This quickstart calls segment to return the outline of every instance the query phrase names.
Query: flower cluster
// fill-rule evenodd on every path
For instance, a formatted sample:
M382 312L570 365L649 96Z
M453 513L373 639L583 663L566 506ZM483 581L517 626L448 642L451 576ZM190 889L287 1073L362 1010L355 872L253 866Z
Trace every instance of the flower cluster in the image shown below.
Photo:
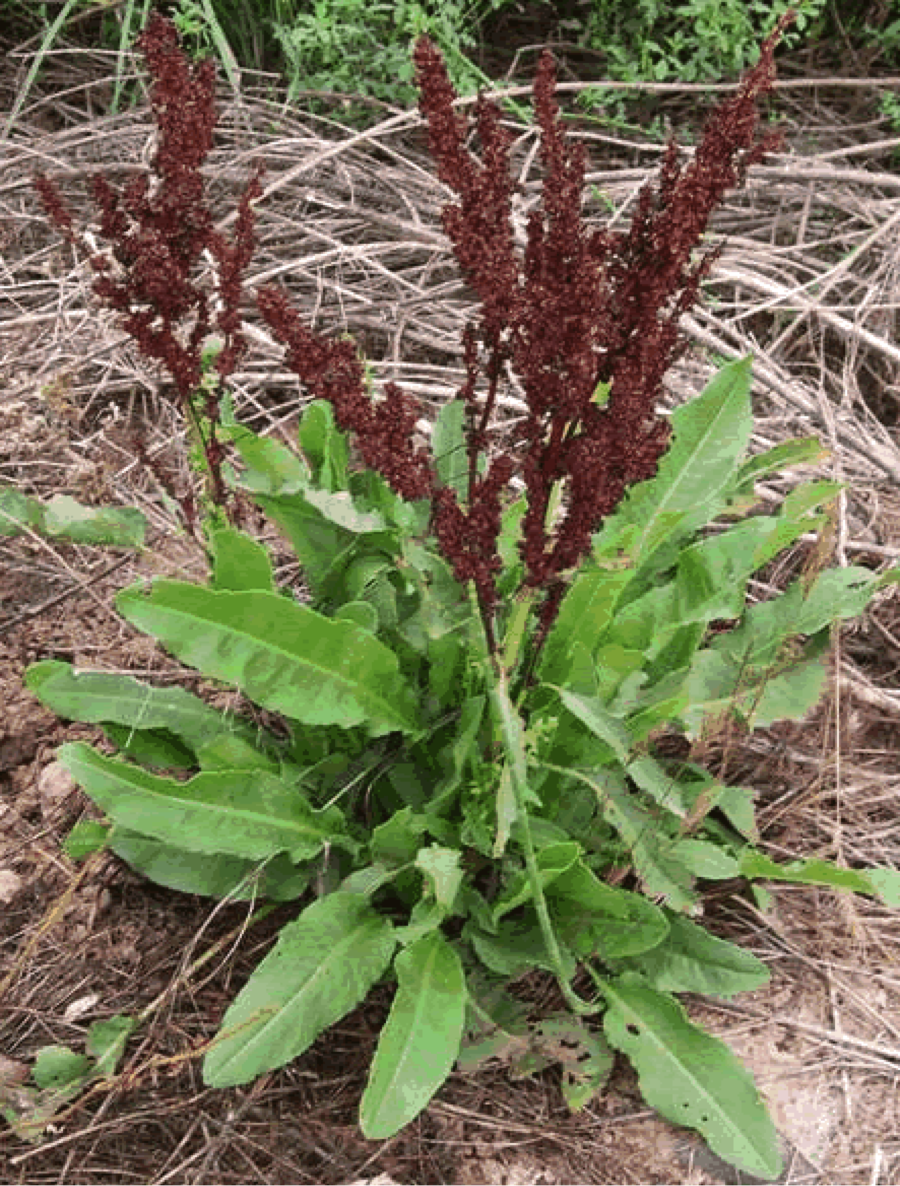
M106 305L123 315L123 325L145 355L164 364L186 408L199 389L203 375L203 348L211 333L219 337L220 348L215 365L221 380L231 374L246 348L240 311L242 278L254 252L253 200L261 196L260 168L252 175L239 202L235 231L230 241L215 230L200 168L211 150L217 118L215 107L215 68L212 59L191 67L180 48L174 25L155 12L138 42L152 77L151 102L159 137L149 176L139 175L119 190L100 174L92 180L93 196L100 214L100 236L111 247L111 255L92 251L89 262L97 274L93 289ZM224 505L225 497L219 470L223 451L213 429L218 420L218 398L212 385L206 384L204 413L212 428L204 446L217 504ZM52 180L38 175L34 183L49 217L73 243L76 239L74 221ZM215 266L215 300L202 276L204 257Z
M555 66L549 52L541 57L533 88L544 176L541 205L528 218L524 253L516 248L510 156L512 140L496 104L480 96L474 111L478 151L474 152L440 53L426 37L414 49L420 102L438 175L458 197L443 211L443 223L465 277L480 299L480 317L463 334L469 482L463 506L454 490L440 484L428 454L412 443L419 405L393 383L373 402L353 343L331 340L309 329L281 291L264 287L257 296L259 312L288 351L288 362L312 395L332 401L338 426L354 435L362 459L406 499L430 499L437 542L461 582L473 580L487 628L495 605L502 503L515 468L520 468L527 493L520 550L526 587L543 592L540 640L550 627L565 588L566 574L589 552L591 537L631 485L653 475L669 439L666 424L655 412L665 372L681 347L678 319L696 303L713 254L696 255L712 210L776 141L770 136L757 139L757 99L772 86L774 48L790 13L764 43L759 63L707 122L702 142L687 165L670 142L657 184L644 187L628 231L590 228L582 215L585 151L567 140L555 97ZM171 22L156 14L139 41L154 80L151 99L160 136L150 179L138 177L120 192L99 176L93 190L112 255L93 254L96 293L119 313L144 354L165 364L188 408L201 387L204 341L214 329L223 340L216 364L221 380L231 373L245 348L239 309L243 276L254 248L253 201L262 193L258 168L239 202L235 233L229 242L215 230L204 196L201 167L212 146L215 120L213 64L188 65ZM527 408L520 450L497 448L489 459L492 419L499 389L511 370L524 392ZM205 446L215 502L223 506L216 385L203 384L210 434ZM50 218L74 241L73 219L51 181L40 176L35 183ZM197 274L204 254L216 264L216 308ZM558 521L551 512L558 494L564 495Z
M760 60L738 89L708 120L700 148L685 167L673 142L668 147L658 184L644 187L628 232L589 229L581 212L585 162L582 146L567 142L554 98L555 68L549 52L541 57L533 88L544 172L541 207L528 220L523 260L515 253L512 220L513 189L508 158L511 140L494 105L481 98L474 113L481 160L466 147L466 125L453 109L454 93L438 50L423 38L415 52L421 106L439 176L459 198L444 210L443 223L465 276L482 301L480 323L466 331L467 378L462 392L481 448L503 369L511 367L523 388L527 405L522 471L528 497L521 546L527 585L547 591L542 624L548 628L563 590L563 575L589 551L591 536L633 483L652 476L669 439L665 422L654 413L664 375L680 347L678 319L698 301L700 282L712 263L712 253L693 259L715 205L776 142L772 135L756 141L757 98L772 86L774 49L785 20L763 45ZM496 553L495 483L473 484L463 533L453 492L441 492L437 534L459 574L472 571L471 555L480 555L482 585ZM566 490L566 509L558 524L549 522L554 490ZM601 407L596 398L599 384L609 396ZM478 500L489 500L488 514L479 514ZM440 535L442 519L458 528ZM476 408L478 380L483 379L484 393Z

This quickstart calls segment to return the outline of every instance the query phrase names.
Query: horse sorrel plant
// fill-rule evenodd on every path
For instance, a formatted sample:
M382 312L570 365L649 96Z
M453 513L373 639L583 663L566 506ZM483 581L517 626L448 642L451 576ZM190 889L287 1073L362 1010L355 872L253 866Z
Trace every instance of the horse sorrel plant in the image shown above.
M279 290L261 290L257 304L314 400L303 412L296 452L237 423L221 388L241 347L238 298L253 239L254 177L242 202L234 243L214 235L199 171L215 126L209 70L188 68L170 25L157 16L143 36L160 130L156 188L96 186L114 260L96 259L98 295L121 313L142 350L167 365L203 444L209 500L220 508L235 491L250 497L282 528L302 563L312 602L300 605L276 587L267 550L228 520L206 517L211 576L208 587L164 579L122 590L117 609L186 663L283 719L277 732L215 710L191 694L50 661L29 668L28 686L60 714L101 725L120 758L76 742L60 758L107 816L103 842L149 878L187 892L303 902L205 1047L204 1078L213 1087L241 1084L296 1057L386 976L397 985L360 1108L364 1134L386 1138L419 1113L454 1067L497 1056L529 1069L563 1057L566 1097L579 1107L603 1084L616 1049L635 1063L646 1099L670 1120L697 1128L720 1155L764 1178L779 1172L775 1131L750 1078L727 1048L692 1024L674 993L734 994L763 984L768 971L751 955L700 926L704 883L731 878L790 880L842 887L900 903L898 871L841 869L820 858L779 865L758 848L751 791L722 784L693 761L670 762L653 745L664 725L693 740L728 716L750 727L802 714L821 694L831 624L860 613L877 588L900 577L856 568L809 572L767 603L746 604L748 578L801 534L821 527L839 485L820 480L795 488L776 515L750 515L757 478L820 455L816 441L792 441L748 460L750 361L729 364L666 425L653 410L678 345L677 318L695 303L711 256L693 257L713 207L772 142L755 140L757 97L771 85L775 32L738 91L715 112L689 165L670 146L657 187L646 187L627 233L588 229L581 214L584 155L566 140L554 100L554 64L544 55L533 88L544 163L543 199L519 258L511 225L510 135L487 99L475 109L480 156L469 150L439 53L425 40L415 50L422 110L440 176L458 195L443 222L482 314L464 335L465 385L437 417L429 450L413 445L416 404L393 384L375 401L353 344L312 333ZM535 968L555 976L566 1010L529 1026L514 985ZM492 412L509 370L523 388L528 412L517 448L497 438ZM191 274L204 248L219 262L219 317ZM39 184L48 213L74 237L73 225L51 181ZM213 382L201 363L212 330L221 337ZM525 492L510 493L516 470Z

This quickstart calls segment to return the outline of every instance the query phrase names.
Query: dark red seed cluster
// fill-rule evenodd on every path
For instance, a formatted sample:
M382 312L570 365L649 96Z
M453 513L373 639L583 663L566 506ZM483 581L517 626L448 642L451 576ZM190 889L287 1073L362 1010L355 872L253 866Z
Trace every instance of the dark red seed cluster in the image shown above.
M757 100L773 85L773 51L790 13L764 43L758 64L706 123L702 141L687 165L670 142L657 183L643 188L628 231L590 228L582 214L585 161L583 148L567 139L555 98L555 65L549 52L541 57L533 87L544 175L540 207L528 217L524 252L516 246L513 217L515 189L510 170L511 135L496 104L480 96L474 110L475 152L440 53L426 37L414 49L420 104L439 177L457 196L443 211L443 223L465 278L480 299L480 315L463 337L469 483L465 503L439 482L428 454L412 442L419 405L392 383L378 402L368 392L364 367L352 343L328 338L309 329L281 291L264 287L256 298L261 315L288 350L288 361L311 395L332 401L338 426L353 435L363 461L405 499L431 499L436 538L459 581L474 581L486 620L495 604L502 504L515 469L520 469L527 493L521 547L526 584L545 593L540 629L546 633L560 603L567 573L589 552L592 535L631 485L654 474L668 442L667 424L655 413L665 373L681 348L678 321L697 301L714 253L697 253L713 209L777 140L772 136L757 137ZM200 387L203 343L213 330L223 339L217 366L221 379L230 375L245 348L240 311L243 277L254 248L253 202L261 193L259 168L240 199L235 232L229 242L215 230L200 169L213 144L215 121L213 64L188 65L171 22L156 14L138 42L153 77L151 100L159 134L151 181L141 176L119 190L99 176L93 186L110 255L93 255L97 295L118 312L144 354L163 363L185 401ZM501 385L512 371L528 404L518 459L500 447L490 456L492 417ZM40 176L35 183L49 217L74 241L73 219L52 182ZM204 251L217 263L215 301L198 274ZM217 472L222 452L213 435L208 447L210 467ZM558 521L550 513L556 490L566 494ZM217 396L209 395L209 421L218 421ZM599 384L609 393L605 403L595 398Z

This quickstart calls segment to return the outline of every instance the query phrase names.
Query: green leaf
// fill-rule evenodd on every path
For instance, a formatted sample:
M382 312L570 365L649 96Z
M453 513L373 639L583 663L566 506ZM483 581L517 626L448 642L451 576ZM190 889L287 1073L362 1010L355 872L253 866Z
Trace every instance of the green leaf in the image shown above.
M262 865L258 862L227 855L216 855L191 851L117 826L112 831L108 843L110 849L136 871L155 883L180 892L220 898L230 897L236 900L247 900L259 897L283 902L300 897L309 884L310 874L297 868L286 853L277 854Z
M411 807L404 807L392 815L385 823L378 826L372 831L371 852L373 861L382 863L392 868L412 863L421 847L421 837L428 827L424 816L414 813Z
M582 958L597 955L603 960L635 955L648 951L663 942L669 930L669 923L661 909L641 895L602 882L580 859L546 888L552 915L565 942Z
M658 821L638 804L630 793L620 773L610 768L595 771L591 776L572 767L564 772L587 784L596 794L605 819L620 834L648 894L660 895L676 910L690 910L696 899L689 871L672 851L673 840L660 829Z
M673 433L671 445L662 458L655 477L632 488L621 507L605 526L609 535L621 531L623 523L628 525L624 546L636 568L669 538L685 535L708 522L719 509L747 447L752 429L750 395L752 359L746 358L726 365L710 382L699 397L674 411L671 418Z
M565 688L555 688L564 706L597 737L607 744L622 764L626 764L629 759L629 735L625 724L619 719L613 716L598 698L589 698L576 694Z
M751 953L713 935L681 915L667 910L668 933L660 944L628 961L628 966L638 972L655 989L662 992L692 992L726 997L761 987L769 981L769 972L766 966Z
M283 927L276 944L254 972L225 1015L219 1035L203 1061L203 1082L212 1087L225 1087L245 1083L268 1070L280 1067L302 1054L322 1032L360 1003L388 966L395 944L390 922L372 909L362 895L337 891L312 903L297 919Z
M563 1013L544 1018L533 1028L527 1052L515 1060L512 1074L516 1077L535 1073L550 1065L557 1064L562 1067L562 1092L568 1107L574 1112L586 1106L607 1081L613 1069L615 1055L601 1033L590 1030L582 1018Z
M894 908L900 908L900 870L889 868L872 868L867 871L868 879L871 883L875 892L887 906Z
M25 495L13 488L0 485L0 536L16 536L27 528L41 532L44 528L44 505L38 500Z
M347 602L335 611L334 619L354 623L369 633L374 635L379 630L379 615L374 605L370 601L359 600Z
M105 1077L112 1077L123 1054L129 1037L136 1027L138 1023L136 1018L120 1015L111 1018L94 1022L89 1028L86 1043L86 1051L96 1062L94 1070Z
M466 420L466 402L461 399L455 399L444 404L436 417L432 432L431 447L437 473L441 484L452 489L463 504L468 498L468 474L469 466L465 432Z
M211 532L210 543L213 560L212 587L219 590L243 591L257 589L272 592L275 587L271 561L267 549L247 534L230 528L223 528Z
M400 953L395 960L398 987L387 1022L381 1033L360 1108L360 1123L365 1138L372 1140L389 1138L421 1112L449 1074L459 1052L463 1031L467 996L465 977L458 954L439 932L433 932Z
M418 851L414 864L424 875L436 902L445 913L452 913L458 892L463 880L463 874L460 864L462 853L457 850L437 845L432 845Z
M623 591L633 578L633 573L626 569L613 571L585 566L574 578L564 597L555 621L546 641L539 667L540 677L550 683L560 684L568 682L573 644L580 643L591 652L595 652L613 619L616 606Z
M817 885L880 897L889 905L897 905L897 888L900 883L900 873L894 870L865 869L861 870L844 868L822 858L813 858L798 860L782 865L757 850L746 848L739 855L740 874L749 879L760 879Z
M800 464L815 464L827 459L830 453L817 438L798 438L785 441L747 459L739 468L735 484L741 489L748 488L752 491L754 482L771 475L782 473L784 469Z
M25 684L45 705L61 716L88 723L115 724L142 730L164 729L180 738L194 751L217 738L239 732L248 735L247 727L206 704L198 697L178 687L152 687L132 677L95 672L75 673L70 664L52 659L31 664L25 675Z
M582 850L578 842L566 841L549 845L536 854L536 862L541 884L545 888L574 865L578 859ZM493 907L493 918L495 923L505 915L532 899L532 887L527 871L522 870L513 877L510 884L497 898Z
M91 1060L84 1055L79 1055L67 1047L58 1045L52 1045L41 1048L37 1053L32 1071L33 1080L41 1089L58 1091L78 1086L89 1077L93 1069Z
M346 435L335 425L333 405L327 400L315 400L304 409L299 426L299 445L311 469L315 484L331 492L346 488L349 451Z
M286 496L302 491L310 481L309 471L303 460L284 444L270 437L260 437L245 426L234 424L225 429L222 436L232 441L247 468L241 478L243 488L257 495Z
M259 704L308 725L340 724L344 729L363 723L374 737L394 731L415 732L416 709L412 693L400 677L398 659L388 647L355 624L333 620L275 594L260 591L220 592L181 582L157 580L147 594L134 585L116 596L117 609L134 625L158 638L179 659L206 675L230 683Z
M776 1131L749 1073L725 1044L692 1024L678 1001L645 985L638 976L630 974L599 984L610 1006L604 1016L605 1034L612 1045L626 1054L638 1072L641 1092L646 1102L669 1121L697 1129L716 1154L743 1170L769 1181L777 1177L782 1169Z
M183 849L212 856L227 855L259 860L287 850L295 860L312 858L326 842L342 842L340 812L314 812L295 787L261 770L204 772L185 782L150 774L127 763L102 756L85 743L69 743L60 748L59 760L72 776L117 825Z
M715 843L696 839L682 839L675 844L672 851L695 876L710 880L727 880L741 875L741 868L738 860Z
M538 968L553 973L557 969L547 950L540 927L532 910L522 919L503 919L493 934L470 922L464 929L463 935L485 967L500 976L512 980ZM572 955L562 950L563 965L569 978L576 972L576 962Z
M135 508L92 508L83 506L69 495L55 495L45 507L44 528L48 535L64 537L80 543L139 548L143 546L147 523L145 516Z
M106 845L110 829L110 825L94 820L81 820L75 824L63 842L63 851L73 861L79 862L96 852L101 851Z

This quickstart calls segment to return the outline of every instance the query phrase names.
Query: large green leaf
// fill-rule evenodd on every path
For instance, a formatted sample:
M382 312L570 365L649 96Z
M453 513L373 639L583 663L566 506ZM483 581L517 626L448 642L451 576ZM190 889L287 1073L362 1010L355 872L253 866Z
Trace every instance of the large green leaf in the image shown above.
M543 651L539 669L542 678L551 683L565 683L570 669L572 649L575 643L580 643L593 653L599 644L611 621L620 595L634 575L628 570L596 569L587 564L575 577L564 597Z
M545 888L572 866L578 859L582 850L578 843L571 841L564 841L552 844L540 850L536 855L536 863L541 885ZM533 896L533 888L528 873L523 870L514 876L510 883L498 897L493 905L493 919L495 923L513 910L531 900Z
M629 790L620 771L610 768L597 769L590 774L575 768L561 771L585 783L594 791L605 819L614 827L627 847L636 870L648 894L661 895L675 910L689 910L696 900L692 878L689 871L673 850L674 841L660 826L659 821L639 803Z
M719 371L698 398L675 410L671 418L673 433L671 445L661 460L655 477L632 488L623 503L601 533L596 546L601 553L604 548L604 534L618 537L636 568L669 538L681 537L709 522L727 501L727 493L734 480L737 467L746 450L752 429L752 415L749 398L752 360L748 358L728 364Z
M466 402L462 399L453 399L441 407L432 429L431 448L438 477L442 485L454 490L460 501L464 503L468 497L469 464L465 430L466 422Z
M326 400L315 400L304 409L300 422L298 435L300 447L313 472L313 479L316 485L332 492L346 488L349 451L346 434L337 428L332 404Z
M275 946L258 966L225 1015L219 1035L203 1061L203 1079L211 1087L225 1087L248 1082L264 1072L281 1067L304 1052L321 1032L345 1015L361 1001L388 966L395 944L391 923L373 909L362 895L338 891L312 903L297 919L283 927Z
M603 882L580 860L549 884L547 893L552 915L565 942L582 957L596 955L603 959L619 958L645 952L663 943L670 928L663 911L643 896Z
M153 882L181 892L221 898L228 896L240 901L260 897L280 901L297 899L309 885L309 874L296 868L286 853L278 854L263 864L228 855L214 855L187 850L116 826L106 840L107 846L133 869Z
M115 724L138 730L164 729L180 738L194 751L220 737L237 734L245 740L255 735L243 723L226 716L186 690L175 687L152 687L132 677L98 672L75 672L70 664L54 660L46 660L30 665L25 676L25 684L44 704L63 717L88 723Z
M296 860L312 858L327 842L347 841L341 830L342 818L336 809L315 813L295 787L262 770L208 771L184 782L154 775L127 763L102 756L84 743L69 743L59 750L59 761L116 825L168 843L176 848L213 855L222 854L258 861L285 850Z
M465 976L458 954L440 933L435 930L399 954L395 961L398 987L387 1022L381 1033L360 1108L361 1128L367 1139L387 1139L413 1119L426 1105L448 1075L459 1052L463 1032L467 996Z
M635 974L629 974L599 984L610 1006L604 1016L604 1028L609 1042L627 1056L639 1074L641 1092L646 1102L670 1121L697 1129L715 1153L743 1170L771 1182L782 1170L775 1129L749 1073L725 1044L692 1024L678 1001L645 985Z
M213 575L212 584L214 588L235 591L259 589L273 592L275 587L270 557L266 548L247 534L231 528L222 528L212 532L210 541L213 558Z
M627 962L627 966L638 971L651 986L661 992L689 992L725 996L756 989L769 982L769 972L765 965L748 951L716 937L681 915L667 911L669 930L661 943Z
M310 725L366 726L372 735L415 730L416 709L412 693L402 680L396 655L380 641L352 622L331 620L309 608L264 591L224 592L182 582L157 580L148 593L135 585L122 591L116 599L117 609L133 624L158 638L178 658L208 676L231 683L260 705Z

